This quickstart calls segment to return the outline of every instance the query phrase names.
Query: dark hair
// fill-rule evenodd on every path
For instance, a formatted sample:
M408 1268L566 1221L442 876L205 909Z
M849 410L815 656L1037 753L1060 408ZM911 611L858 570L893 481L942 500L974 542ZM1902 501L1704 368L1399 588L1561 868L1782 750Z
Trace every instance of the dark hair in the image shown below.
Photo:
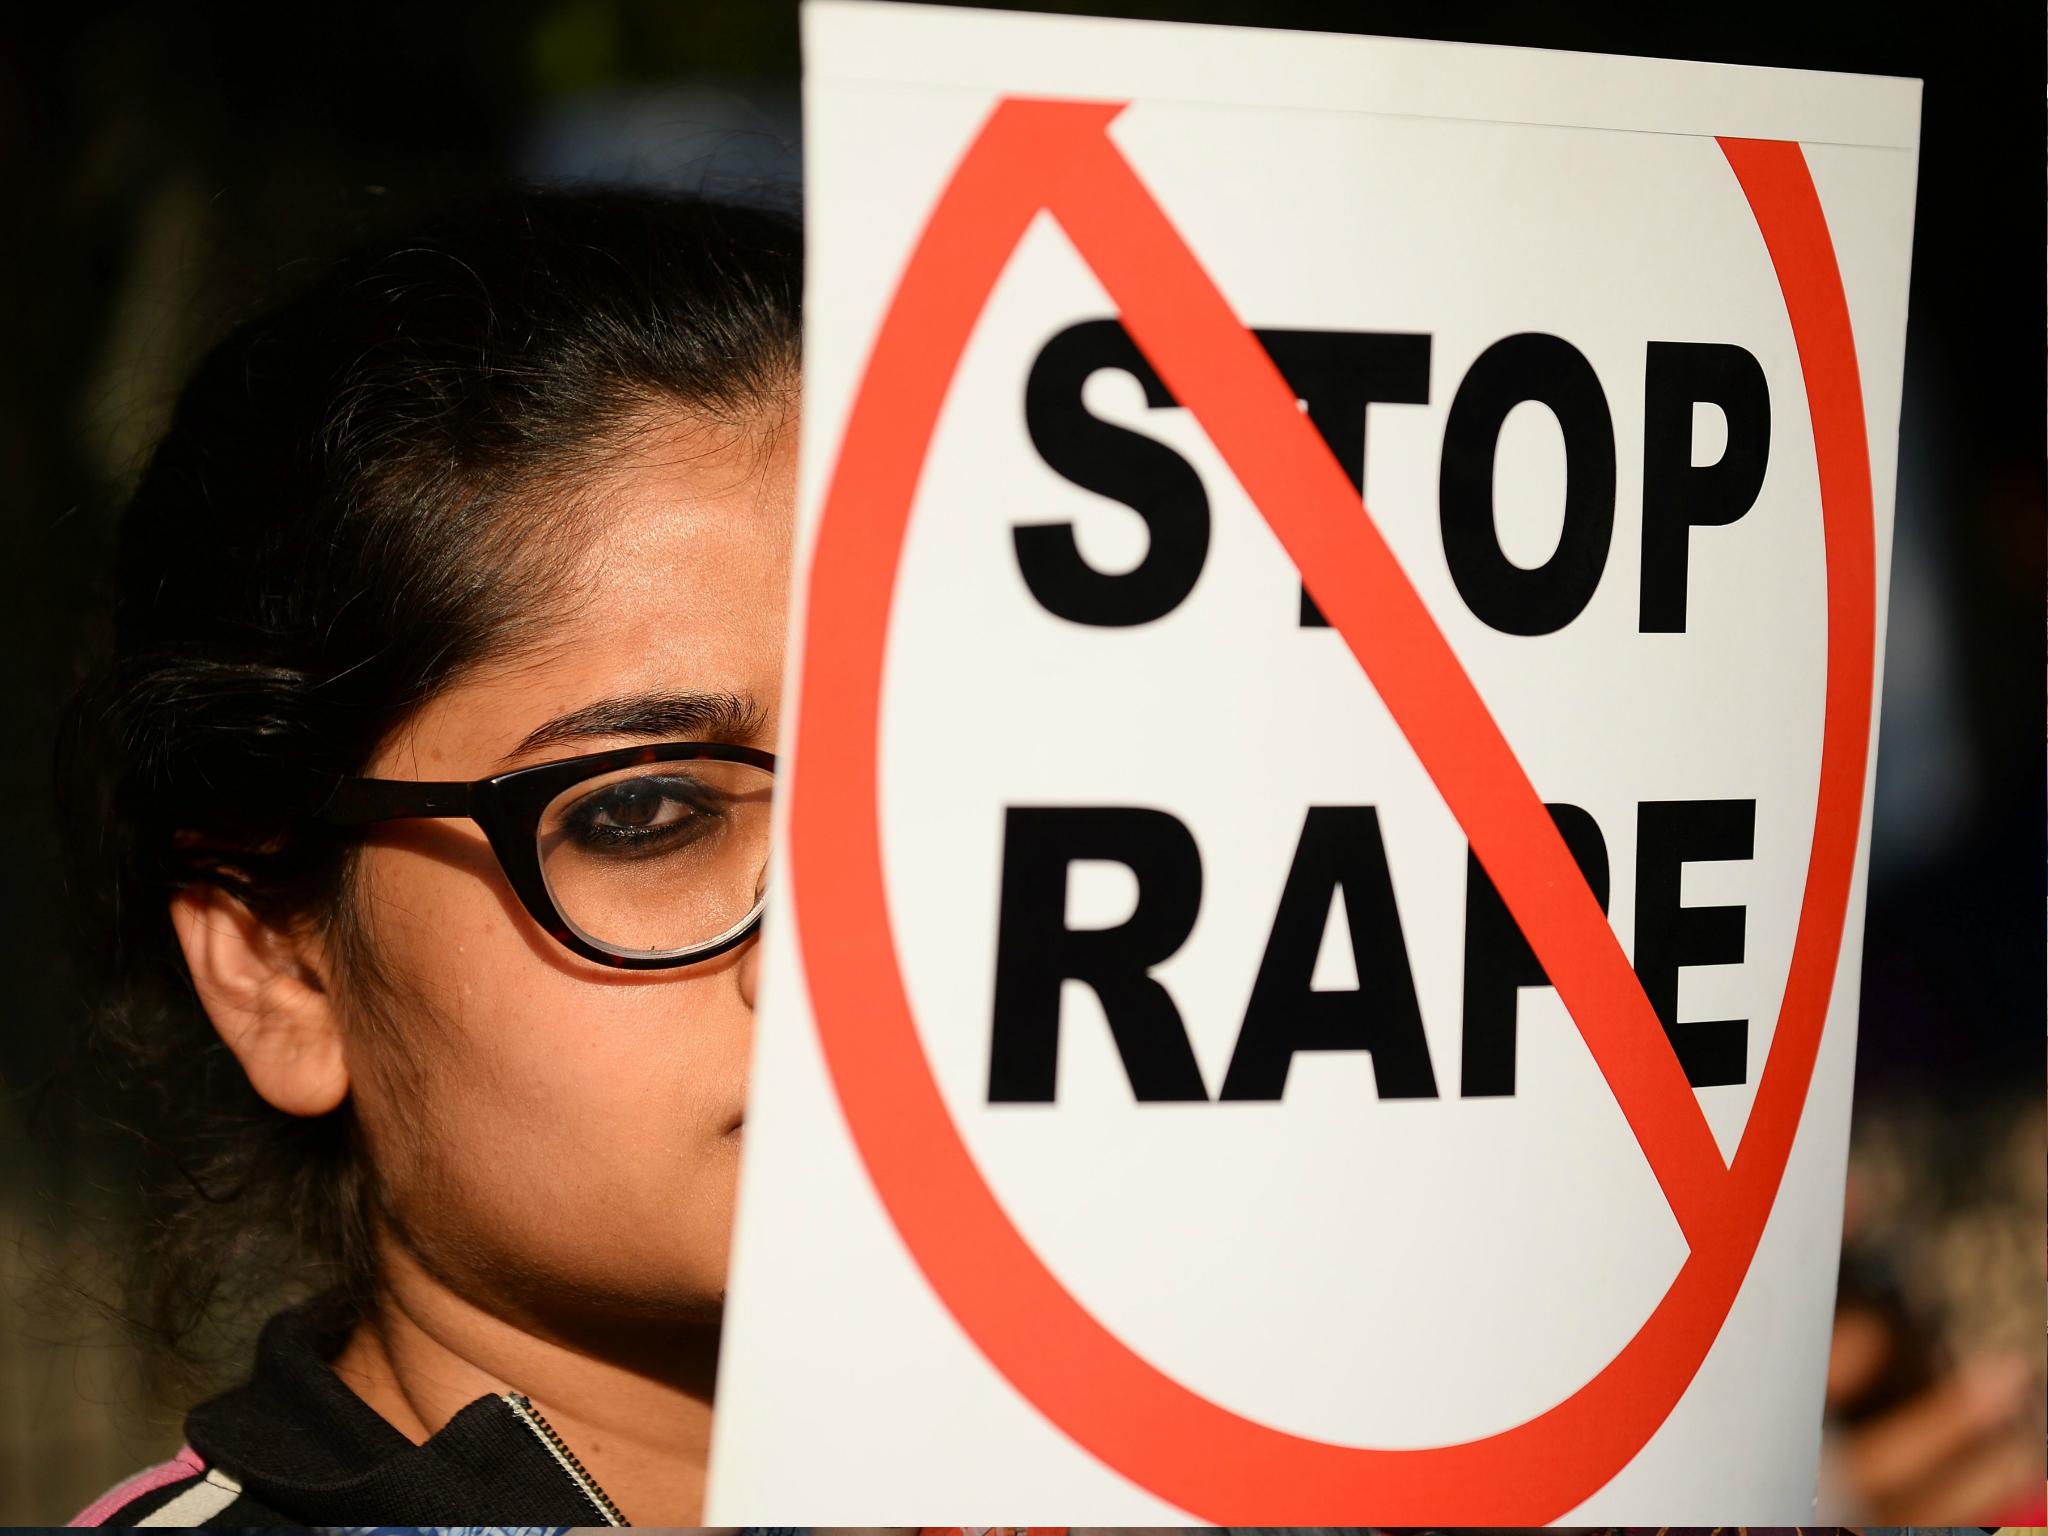
M174 1354L213 1313L336 1283L362 1295L373 1280L366 1179L348 1106L313 1120L284 1115L260 1101L198 1007L167 915L172 892L200 881L226 889L269 923L318 925L349 969L349 844L306 820L319 775L357 772L406 714L479 660L534 638L577 550L575 481L668 405L740 424L789 406L798 364L801 246L794 223L767 213L642 194L525 192L494 195L413 238L325 265L294 299L232 331L197 367L120 523L111 653L74 701L58 764L99 952L86 961L106 986L82 1055L89 1086L145 1141L152 1207L134 1314Z

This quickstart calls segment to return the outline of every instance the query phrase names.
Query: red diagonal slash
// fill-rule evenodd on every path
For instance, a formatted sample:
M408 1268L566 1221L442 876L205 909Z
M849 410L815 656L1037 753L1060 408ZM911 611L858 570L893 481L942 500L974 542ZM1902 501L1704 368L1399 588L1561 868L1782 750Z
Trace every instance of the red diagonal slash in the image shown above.
M1192 411L1289 553L1325 617L1343 637L1455 816L1583 1036L1651 1166L1690 1245L1698 1246L1726 1176L1717 1145L1657 1017L1586 880L1479 694L1340 468L1261 345L1235 315L1138 177L1105 136L1090 140L1047 201L1118 306L1125 327L1178 400Z
M1113 104L1006 101L989 118L936 205L887 312L853 403L827 492L810 571L787 851L797 932L821 1044L855 1143L898 1232L954 1318L1017 1390L1091 1453L1174 1504L1220 1523L1529 1523L1557 1518L1609 1480L1662 1423L1705 1359L1750 1266L1796 1134L1838 964L1861 818L1874 666L1874 550L1868 463L1853 339L1827 229L1796 144L1725 142L1781 282L1812 412L1827 558L1829 646L1821 776L1808 878L1784 1000L1733 1170L1725 1169L1662 1031L1579 872L1470 681L1285 385L1106 134ZM1111 293L1140 348L1213 438L1353 650L1471 839L1588 1042L1689 1241L1688 1259L1637 1334L1572 1396L1531 1420L1475 1442L1405 1452L1344 1447L1283 1433L1231 1413L1166 1377L1099 1324L1030 1250L975 1167L925 1059L898 967L882 872L878 807L879 690L899 553L925 454L969 333L1026 226L1049 208Z

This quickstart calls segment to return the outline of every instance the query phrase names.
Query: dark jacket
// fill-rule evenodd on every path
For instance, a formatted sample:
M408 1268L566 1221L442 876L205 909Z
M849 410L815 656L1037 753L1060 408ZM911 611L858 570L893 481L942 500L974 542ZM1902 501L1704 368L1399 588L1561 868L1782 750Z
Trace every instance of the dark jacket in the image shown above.
M252 1380L193 1409L186 1419L187 1446L176 1458L128 1479L83 1511L73 1525L259 1526L440 1525L506 1522L583 1526L626 1523L543 1418L517 1394L481 1397L467 1405L425 1443L416 1446L360 1399L327 1365L349 1336L352 1316L337 1300L325 1298L274 1317L262 1331Z

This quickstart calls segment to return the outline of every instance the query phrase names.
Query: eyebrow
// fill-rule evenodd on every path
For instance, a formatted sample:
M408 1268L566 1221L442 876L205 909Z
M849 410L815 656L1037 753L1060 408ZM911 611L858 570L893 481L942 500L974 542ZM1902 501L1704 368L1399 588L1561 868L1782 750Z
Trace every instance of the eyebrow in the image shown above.
M507 756L508 760L543 748L601 738L704 739L743 743L761 735L766 713L750 695L713 692L682 692L627 695L600 700L553 718L530 731Z

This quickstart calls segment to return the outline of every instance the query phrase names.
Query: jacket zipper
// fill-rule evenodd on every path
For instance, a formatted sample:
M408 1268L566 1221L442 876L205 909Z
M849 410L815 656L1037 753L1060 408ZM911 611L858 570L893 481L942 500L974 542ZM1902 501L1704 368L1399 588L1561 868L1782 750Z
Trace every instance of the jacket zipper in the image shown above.
M630 1524L616 1505L596 1483L552 1426L522 1393L507 1393L500 1396L518 1419L537 1437L581 1493L609 1526L624 1527Z

